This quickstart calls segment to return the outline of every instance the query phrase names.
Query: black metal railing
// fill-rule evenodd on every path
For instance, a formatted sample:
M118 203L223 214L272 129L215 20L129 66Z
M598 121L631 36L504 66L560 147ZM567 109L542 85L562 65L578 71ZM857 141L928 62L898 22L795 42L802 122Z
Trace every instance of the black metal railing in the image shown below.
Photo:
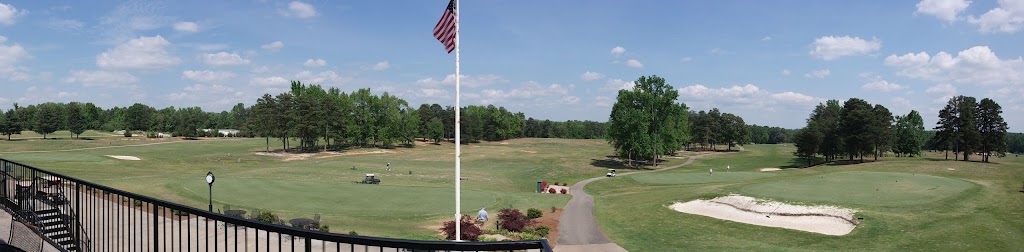
M22 218L28 219L47 236L51 244L64 251L382 251L552 251L546 240L487 242L463 242L396 239L331 233L273 224L225 215L132 193L44 170L20 163L0 158L0 171L3 177L0 189L0 200Z

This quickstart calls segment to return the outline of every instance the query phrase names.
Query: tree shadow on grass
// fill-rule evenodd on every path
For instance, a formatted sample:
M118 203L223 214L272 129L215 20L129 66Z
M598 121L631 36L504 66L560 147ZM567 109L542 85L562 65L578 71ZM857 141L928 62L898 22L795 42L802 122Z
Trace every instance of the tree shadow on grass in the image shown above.
M617 169L640 170L655 170L650 166L654 164L652 164L650 160L632 160L633 166L629 166L628 160L621 159L616 156L606 156L605 159L591 159L591 165L593 166L605 168L610 169ZM667 162L667 160L659 159L658 162L660 163Z

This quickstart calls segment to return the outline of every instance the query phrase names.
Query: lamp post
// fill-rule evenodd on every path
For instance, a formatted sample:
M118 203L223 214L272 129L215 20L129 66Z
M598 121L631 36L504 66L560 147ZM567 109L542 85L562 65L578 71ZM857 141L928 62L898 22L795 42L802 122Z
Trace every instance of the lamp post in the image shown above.
M215 176L212 172L208 172L205 179L209 186L209 211L213 213L212 200L212 186L215 180Z

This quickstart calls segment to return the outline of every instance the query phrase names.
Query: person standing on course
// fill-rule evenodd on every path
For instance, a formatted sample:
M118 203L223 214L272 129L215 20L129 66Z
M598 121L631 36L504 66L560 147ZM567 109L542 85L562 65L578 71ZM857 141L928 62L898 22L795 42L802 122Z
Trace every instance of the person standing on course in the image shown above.
M391 171L390 163L387 163L387 171Z
M484 207L481 207L480 211L478 211L477 221L481 223L481 224L487 221L488 217L488 214Z

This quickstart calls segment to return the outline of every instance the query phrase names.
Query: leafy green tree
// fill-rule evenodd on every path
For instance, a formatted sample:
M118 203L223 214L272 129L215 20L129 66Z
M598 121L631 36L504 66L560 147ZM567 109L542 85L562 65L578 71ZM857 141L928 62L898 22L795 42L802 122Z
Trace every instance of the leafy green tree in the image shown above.
M434 117L436 118L431 118L428 124L427 128L428 136L433 139L435 144L440 142L444 136L444 126L440 118Z
M983 162L989 162L989 158L993 153L999 157L1004 157L1007 150L1006 134L1008 127L1001 115L1002 111L1001 106L991 99L985 98L978 103L977 110L977 118L976 123L980 141L977 145L983 154Z
M61 113L61 107L55 103L44 103L37 106L38 110L35 114L34 126L33 126L32 130L37 133L43 135L43 139L46 139L47 134L53 133L60 128L62 120Z
M619 90L616 102L613 106L609 121L608 139L621 157L651 159L653 164L657 165L658 155L675 152L682 148L685 143L689 141L689 129L686 105L681 103L676 103L678 92L662 78L657 76L641 76L632 90Z
M818 153L818 146L822 143L823 139L822 140L823 135L822 130L818 129L815 123L811 122L794 136L795 140L794 143L797 148L795 155L806 160L807 162L807 166L813 166L816 153Z
M869 128L871 136L870 140L874 150L874 159L876 162L880 154L889 150L892 144L893 134L893 117L891 112L885 107L879 104L876 104L871 111L872 116Z
M135 103L127 109L125 114L126 118L127 128L126 130L134 130L149 131L152 124L153 116L155 109L151 107L144 104L139 103Z
M80 104L76 102L70 102L65 107L66 111L65 112L68 130L77 136L75 137L80 139L80 134L84 132L88 126L86 119L82 112L82 109Z
M894 152L898 155L906 155L912 157L915 155L919 155L925 140L925 133L923 123L923 119L917 111L913 110L905 116L897 116L895 133L894 148Z
M723 142L727 144L729 151L735 145L742 145L748 141L749 133L747 126L741 117L728 113L722 113L721 126L719 130L721 133Z
M21 134L22 128L19 118L16 113L15 109L10 109L0 115L0 134L7 135L7 140L11 140L11 136L14 134Z
M842 110L840 114L839 128L845 143L844 149L851 161L855 156L859 156L862 162L864 153L870 151L873 136L870 127L873 120L871 104L859 98L851 98L844 103Z

